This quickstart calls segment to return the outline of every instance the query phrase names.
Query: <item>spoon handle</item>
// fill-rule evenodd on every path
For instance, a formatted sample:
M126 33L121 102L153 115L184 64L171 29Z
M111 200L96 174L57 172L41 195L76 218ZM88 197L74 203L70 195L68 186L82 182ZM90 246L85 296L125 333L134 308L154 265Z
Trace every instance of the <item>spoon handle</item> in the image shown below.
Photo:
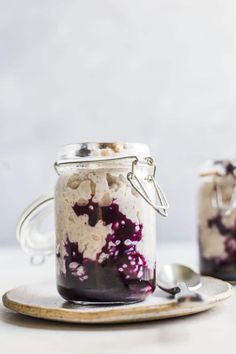
M203 297L199 294L193 291L189 290L185 282L179 282L177 285L178 289L179 287L179 291L180 292L176 293L175 298L178 302L200 302L204 301Z

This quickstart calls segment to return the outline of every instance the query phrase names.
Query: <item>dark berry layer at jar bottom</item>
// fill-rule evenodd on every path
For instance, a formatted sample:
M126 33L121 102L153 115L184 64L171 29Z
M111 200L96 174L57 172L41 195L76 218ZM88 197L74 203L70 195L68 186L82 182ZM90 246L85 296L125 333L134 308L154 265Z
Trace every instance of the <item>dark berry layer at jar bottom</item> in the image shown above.
M150 294L155 290L155 283L154 279L149 281L139 280L134 279L130 280L128 284L126 284L121 280L115 277L113 272L106 272L105 278L97 273L89 276L91 285L90 287L89 284L82 286L80 282L79 284L77 279L68 278L64 279L61 275L58 279L58 284L57 288L60 295L65 299L69 301L76 301L99 302L125 302L142 301ZM93 286L97 283L96 288Z
M236 222L230 227L223 222L223 218L221 214L218 214L212 218L208 219L208 227L211 229L215 228L215 232L222 236L222 240L224 240L224 253L216 257L208 258L203 257L203 250L201 244L199 244L200 248L200 267L202 275L207 275L216 277L224 280L231 281L236 281Z
M87 279L83 281L76 276L67 273L66 275L60 274L57 279L58 291L64 299L74 301L89 301L104 302L111 301L115 302L142 301L155 290L155 270L145 269L143 279L125 279L123 274L120 274L117 270L115 265L108 261L105 265L101 265L94 261L90 261L85 265Z
M206 259L202 257L200 259L200 271L202 275L212 276L223 280L230 281L236 281L236 264L225 265L219 264L221 265L217 264L216 263L215 259Z
M65 251L64 261L66 273L59 272L58 279L58 290L61 296L67 300L73 301L116 302L142 301L155 290L155 263L151 268L144 256L136 247L143 237L142 231L144 225L135 223L125 216L119 209L119 205L114 201L108 206L100 206L95 202L91 198L86 206L81 206L76 203L73 207L75 214L79 217L82 215L88 215L88 222L91 227L95 226L100 219L104 225L110 225L111 231L106 238L106 242L101 251L96 254L96 261L85 257L82 251L80 253L78 242L70 242L68 234L63 246ZM59 252L56 257L61 257Z

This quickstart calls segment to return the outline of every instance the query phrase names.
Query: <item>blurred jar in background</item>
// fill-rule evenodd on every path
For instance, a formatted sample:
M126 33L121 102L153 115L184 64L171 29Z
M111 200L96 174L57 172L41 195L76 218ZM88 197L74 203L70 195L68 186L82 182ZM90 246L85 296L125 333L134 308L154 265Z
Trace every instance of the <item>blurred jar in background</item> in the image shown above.
M201 185L199 190L198 209L199 239L200 255L200 269L202 274L216 277L230 281L236 281L236 160L220 160L216 161L209 161L203 166L200 173L201 181Z

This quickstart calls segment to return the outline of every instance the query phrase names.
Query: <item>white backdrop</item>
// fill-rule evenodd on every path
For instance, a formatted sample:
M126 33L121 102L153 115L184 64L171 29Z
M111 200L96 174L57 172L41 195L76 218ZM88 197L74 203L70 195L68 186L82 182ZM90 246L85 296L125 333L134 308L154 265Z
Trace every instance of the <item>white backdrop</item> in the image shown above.
M72 0L68 1L58 0L0 0L0 181L1 185L0 212L1 224L0 243L15 242L15 226L18 215L31 200L41 194L52 190L56 177L52 165L59 145L72 142L87 141L138 141L148 143L158 163L158 173L159 179L167 194L171 207L168 219L159 218L158 239L194 239L196 235L196 206L195 199L197 186L196 169L206 158L236 157L236 120L235 116L236 100L236 4L234 0L98 0Z

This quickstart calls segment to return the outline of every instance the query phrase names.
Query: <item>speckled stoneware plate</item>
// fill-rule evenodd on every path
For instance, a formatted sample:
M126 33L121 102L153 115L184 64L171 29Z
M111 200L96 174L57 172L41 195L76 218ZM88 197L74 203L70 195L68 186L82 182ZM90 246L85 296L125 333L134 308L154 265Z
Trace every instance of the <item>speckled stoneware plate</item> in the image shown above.
M3 303L6 307L19 313L33 317L51 320L67 322L96 324L101 323L121 323L156 320L167 318L189 315L207 310L211 308L227 298L231 295L232 289L231 285L226 282L210 277L202 277L202 285L197 291L206 297L206 301L202 303L191 303L179 304L167 294L158 289L154 294L142 302L128 305L114 306L85 306L77 305L64 301L58 294L54 285L48 282L37 284L30 284L13 289L4 294L3 299Z

